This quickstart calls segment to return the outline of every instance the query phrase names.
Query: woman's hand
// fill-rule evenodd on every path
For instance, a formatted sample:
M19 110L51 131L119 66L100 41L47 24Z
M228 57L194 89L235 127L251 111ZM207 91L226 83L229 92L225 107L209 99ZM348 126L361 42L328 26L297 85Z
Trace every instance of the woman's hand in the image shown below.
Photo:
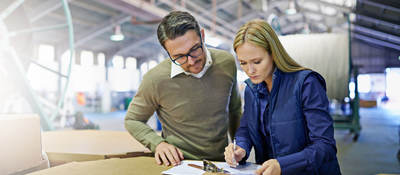
M279 162L275 159L271 159L269 160L268 160L263 163L261 168L257 169L256 174L257 175L281 175L281 168Z
M236 167L239 161L240 161L245 157L246 153L246 151L242 148L241 147L236 145L236 149L234 152L233 147L234 147L232 143L230 143L225 149L224 156L225 154L225 160L229 166L230 165L232 167Z

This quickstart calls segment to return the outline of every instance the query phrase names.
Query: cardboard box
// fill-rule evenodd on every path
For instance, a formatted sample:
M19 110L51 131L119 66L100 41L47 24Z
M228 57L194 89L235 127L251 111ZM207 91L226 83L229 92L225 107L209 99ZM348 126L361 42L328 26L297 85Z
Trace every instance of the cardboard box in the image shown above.
M377 104L376 100L364 100L360 99L359 103L360 107L369 108L376 107L377 105Z
M1 159L0 162L0 174L22 174L33 171L49 167L48 166L48 161L42 157L41 135L40 122L39 116L35 114L14 114L10 115L0 115L0 141L1 139L0 150Z
M76 161L87 161L114 158L122 158L149 155L151 155L151 151L136 140L126 131L112 131L90 130L66 130L62 131L51 131L43 133L43 145L49 159L51 167L66 163Z
M160 175L163 171L167 170L172 167L170 165L169 167L156 164L154 157L133 157L135 158L118 159L118 158L103 160L92 161L82 162L73 162L58 166L36 172L29 174L32 175L81 175L85 174L106 175Z

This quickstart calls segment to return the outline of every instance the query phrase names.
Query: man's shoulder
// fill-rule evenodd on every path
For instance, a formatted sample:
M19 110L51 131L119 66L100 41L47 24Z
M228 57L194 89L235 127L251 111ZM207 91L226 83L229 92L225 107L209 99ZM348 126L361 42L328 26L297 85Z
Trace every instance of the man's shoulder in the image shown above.
M220 68L233 74L235 74L236 69L236 65L234 56L230 53L224 50L214 49L209 49L210 51L214 66Z
M211 54L211 57L215 58L214 57L219 59L220 60L234 60L234 58L232 54L227 51L219 49L210 48L209 50Z
M165 79L170 77L171 69L171 65L169 60L165 59L153 68L148 71L143 77L143 80L160 80Z

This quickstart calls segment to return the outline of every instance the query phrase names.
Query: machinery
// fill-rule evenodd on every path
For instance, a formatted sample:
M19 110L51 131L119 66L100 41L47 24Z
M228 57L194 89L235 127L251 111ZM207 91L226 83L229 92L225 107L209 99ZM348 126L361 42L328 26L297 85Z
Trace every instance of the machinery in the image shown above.
M0 38L1 42L0 53L0 81L5 82L0 89L0 93L2 98L0 102L0 106L2 106L1 113L24 113L31 112L39 114L42 130L53 130L55 124L59 119L60 113L64 105L64 100L69 83L69 77L71 70L72 56L74 52L74 40L72 19L67 0L59 0L60 5L62 5L66 22L62 24L58 24L49 26L31 27L31 22L45 15L38 15L34 17L28 17L24 9L24 0L3 0L0 9ZM63 74L37 62L33 57L33 39L36 33L44 33L62 29L66 29L68 34L68 41L70 56L67 74ZM33 90L27 77L27 69L33 64L64 79L64 83L62 88L60 82L60 92L55 100L50 101L40 93Z

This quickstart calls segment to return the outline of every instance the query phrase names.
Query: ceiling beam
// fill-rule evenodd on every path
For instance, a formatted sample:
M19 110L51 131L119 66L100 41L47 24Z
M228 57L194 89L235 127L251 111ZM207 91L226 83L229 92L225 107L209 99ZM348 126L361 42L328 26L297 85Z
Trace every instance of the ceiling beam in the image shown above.
M229 30L222 26L217 26L219 25L215 26L216 31L220 32L222 37L228 40L231 40L235 34L235 33ZM196 13L192 12L190 13L200 22L206 25L207 25L210 29L212 25L213 27L213 25L212 21L211 21ZM159 0L159 2L166 4L171 7L174 7L175 4L172 2L168 0ZM190 11L186 8L181 6L175 6L177 10L186 11ZM225 36L222 36L223 35Z
M221 10L223 10L229 7L234 4L235 4L239 1L241 0L229 0L227 1L226 1L221 2L223 3L217 4L217 10L223 9Z
M113 8L135 17L139 18L143 20L158 20L169 12L165 11L163 11L151 4L144 1L138 0L95 0L95 1L103 4L104 5L109 6Z
M84 31L76 35L77 40L75 42L75 46L76 48L84 44L88 41L93 39L98 36L108 31L112 30L112 28L116 25L124 23L130 20L131 18L131 16L124 14L122 14L105 22L94 27L86 31ZM68 47L67 43L61 46L62 51L66 50Z
M400 45L398 45L388 42L373 38L371 38L371 37L356 33L353 33L352 36L358 39L369 43L375 45L379 45L381 46L390 48L395 49L400 51Z
M185 3L191 6L197 10L200 11L200 15L201 14L208 17L210 20L214 19L214 15L213 17L212 13L209 13L209 10L206 9L197 4L196 4L192 1L185 1ZM232 25L226 21L222 19L217 16L215 16L215 20L223 26L229 30L233 32L237 31L236 30L236 27ZM218 9L217 10L218 12Z
M400 29L400 25L398 24L392 23L382 20L381 20L374 18L359 14L357 14L356 17L357 20L365 21L369 21L369 22L373 23L378 26L381 25L388 26L386 27L392 28L396 31L399 31Z
M393 35L389 34L379 31L364 27L359 25L353 24L352 29L354 31L356 31L368 34L368 35L375 36L378 38L383 39L383 40L398 44L399 46L400 44L400 37L398 36Z
M261 16L259 12L253 12L251 13L250 13L232 22L233 25L235 26L239 26L248 21L255 18L259 18Z
M72 1L71 3L79 7L95 12L101 14L110 16L114 16L118 15L118 12L114 11L109 8L102 8L95 5L94 5L95 3L87 1L82 0L80 1Z
M360 5L366 4L372 6L379 7L377 8L385 9L399 13L400 13L400 9L395 7L390 6L383 4L378 3L370 1L371 0L357 0L357 3L362 4Z
M337 4L331 3L325 1L319 0L307 0L307 2L315 2L325 6L331 7L336 9L337 10L348 14L352 12L352 9L348 7L342 6Z
M37 8L33 9L32 13L29 14L29 19L31 23L33 23L38 20L45 16L46 15L62 7L63 5L61 0L49 0L44 3L43 3ZM67 0L67 2L71 2L74 0Z
M157 40L156 36L154 35L150 35L143 38L142 38L138 41L136 40L128 43L118 48L122 48L121 49L117 49L114 53L111 53L112 56L116 55L123 54L127 52L132 50L137 49L143 44L147 43L148 42L156 42Z
M310 13L314 14L319 15L326 18L330 18L343 19L341 20L345 19L344 17L336 15L329 15L324 13L320 11L317 11L302 7L300 8L300 12Z
M96 25L96 23L90 21L79 19L75 17L72 21L74 25L92 26ZM55 12L48 14L48 17L58 20L65 21L66 17L62 14L54 13ZM35 26L35 25L36 24L32 25Z

